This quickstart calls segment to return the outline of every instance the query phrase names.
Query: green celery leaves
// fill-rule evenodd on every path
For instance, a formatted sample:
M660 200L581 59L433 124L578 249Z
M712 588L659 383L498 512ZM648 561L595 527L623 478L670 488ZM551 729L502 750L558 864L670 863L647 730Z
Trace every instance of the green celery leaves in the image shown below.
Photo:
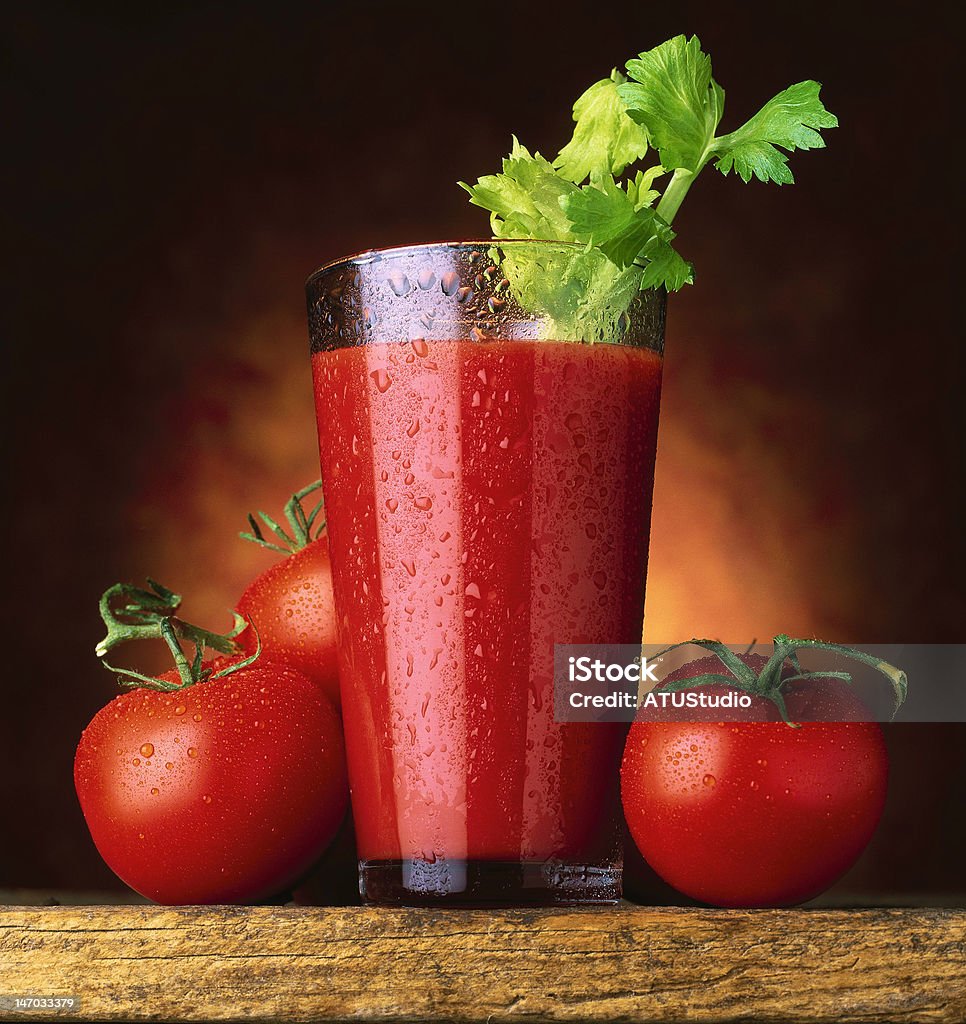
M595 172L605 171L617 176L629 165L643 158L648 149L648 137L644 130L629 117L618 91L618 85L627 81L615 68L610 78L596 82L580 96L573 106L573 118L576 124L571 142L564 146L552 164L563 177L578 184Z
M838 126L837 118L821 104L818 82L800 82L779 93L741 127L727 135L716 134L724 112L725 93L713 78L710 57L702 51L699 38L680 35L626 62L627 77L617 71L586 89L573 106L574 135L552 162L522 146L516 138L499 174L481 177L474 186L460 182L474 204L490 211L493 237L547 239L578 243L585 247L584 266L575 266L575 280L591 294L603 294L603 288L654 288L679 289L693 280L692 267L675 251L670 224L697 175L710 162L725 176L734 170L741 179L793 183L787 153L825 146L819 130ZM533 293L538 275L529 276L522 262L512 275L521 291ZM661 162L645 170L637 165L653 149ZM655 187L656 179L670 175L662 190Z
M838 127L838 119L826 110L819 98L819 82L805 81L791 86L776 96L738 130L714 141L715 166L726 176L733 167L746 184L753 176L762 181L773 181L779 184L792 184L794 179L787 165L788 157L775 147L781 147L788 151L824 148L825 142L817 129Z
M618 91L630 118L643 127L653 146L657 149L663 166L669 170L686 169L696 174L707 159L707 149L723 113L724 93L711 76L711 60L702 51L697 37L686 40L684 36L678 36L626 63L630 81L619 86Z

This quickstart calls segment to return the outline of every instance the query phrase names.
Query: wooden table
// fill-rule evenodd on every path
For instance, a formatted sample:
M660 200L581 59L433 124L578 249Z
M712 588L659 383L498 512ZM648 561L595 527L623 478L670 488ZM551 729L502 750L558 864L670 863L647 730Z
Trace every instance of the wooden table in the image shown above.
M370 908L75 906L0 908L0 996L77 996L80 1009L71 1013L3 1008L3 1019L225 1021L773 1021L966 1021L966 910L948 908L843 910L727 911L624 906L592 910L436 911Z

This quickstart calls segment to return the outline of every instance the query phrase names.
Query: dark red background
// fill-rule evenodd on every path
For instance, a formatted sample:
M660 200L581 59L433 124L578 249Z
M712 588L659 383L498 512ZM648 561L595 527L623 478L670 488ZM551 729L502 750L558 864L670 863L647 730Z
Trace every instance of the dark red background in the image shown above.
M317 474L301 283L317 263L365 247L487 233L486 219L454 184L496 169L512 133L551 156L569 135L569 103L615 64L679 31L698 32L728 93L727 131L791 81L815 76L843 127L828 133L829 150L791 158L798 184L782 189L704 174L676 222L682 252L696 263L698 284L671 300L647 616L652 641L714 633L734 642L784 631L850 642L964 642L962 355L954 324L958 187L952 176L954 34L941 5L918 4L909 18L870 5L822 4L780 10L771 4L358 4L314 4L23 5L6 8L3 106L6 321L4 481L7 487L2 814L8 837L0 847L0 886L93 888L118 885L91 845L72 791L71 761L82 726L116 691L91 652L100 630L95 601L110 582L153 575L188 595L189 616L216 626L266 556L235 539L249 507L279 508L286 494ZM859 888L962 891L964 727L892 729L894 780L885 824L849 884Z

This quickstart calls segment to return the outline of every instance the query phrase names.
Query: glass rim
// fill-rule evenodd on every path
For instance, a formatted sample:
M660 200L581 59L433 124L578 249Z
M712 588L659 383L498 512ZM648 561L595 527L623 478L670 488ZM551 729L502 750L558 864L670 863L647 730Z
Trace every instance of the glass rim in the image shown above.
M496 245L503 247L507 246L528 245L551 246L577 250L584 250L588 247L583 243L551 239L492 238L484 239L472 238L457 240L442 240L419 243L412 243L361 250L349 255L331 260L321 265L308 276L305 282L305 288L309 287L325 274L346 265L365 265L378 259L433 249L465 249L485 247Z

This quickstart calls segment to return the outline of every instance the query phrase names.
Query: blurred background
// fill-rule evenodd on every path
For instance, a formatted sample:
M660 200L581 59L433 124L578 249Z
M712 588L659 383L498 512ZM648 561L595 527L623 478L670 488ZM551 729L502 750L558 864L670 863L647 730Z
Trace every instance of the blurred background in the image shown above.
M953 315L960 188L951 178L953 32L943 4L917 4L914 17L873 4L709 3L574 5L387 4L11 4L4 15L4 457L6 500L2 810L7 838L0 848L0 888L121 888L91 845L72 789L71 758L83 726L117 690L92 653L101 632L96 599L110 583L153 576L186 595L186 617L221 629L244 586L272 557L237 539L248 509L279 511L287 494L318 475L302 284L318 263L371 246L487 235L487 219L454 183L497 170L512 133L550 156L570 137L570 105L584 88L624 60L678 32L698 33L728 94L723 130L733 129L790 82L816 77L843 127L827 133L829 150L792 157L796 186L779 188L705 172L676 221L681 252L696 264L697 285L671 298L647 603L648 638L658 642L711 634L734 643L786 632L854 643L966 642L961 335ZM863 891L963 892L965 726L890 726L894 781L883 827L844 886Z

